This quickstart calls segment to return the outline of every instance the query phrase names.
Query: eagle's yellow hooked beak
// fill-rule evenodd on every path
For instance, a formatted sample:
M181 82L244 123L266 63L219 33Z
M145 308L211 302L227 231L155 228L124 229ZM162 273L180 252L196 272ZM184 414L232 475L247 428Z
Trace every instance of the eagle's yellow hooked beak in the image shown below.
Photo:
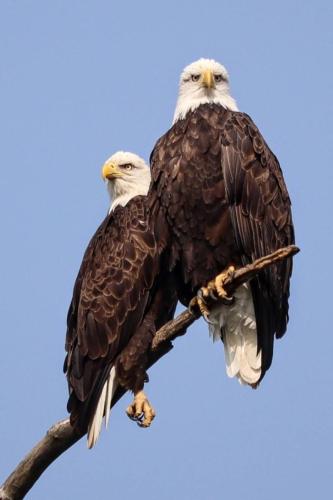
M202 85L207 88L210 89L215 88L215 83L214 76L211 70L205 70L202 77Z
M103 180L107 180L105 179L111 180L115 178L122 177L122 174L120 170L115 163L106 162L103 166L102 169L102 176Z

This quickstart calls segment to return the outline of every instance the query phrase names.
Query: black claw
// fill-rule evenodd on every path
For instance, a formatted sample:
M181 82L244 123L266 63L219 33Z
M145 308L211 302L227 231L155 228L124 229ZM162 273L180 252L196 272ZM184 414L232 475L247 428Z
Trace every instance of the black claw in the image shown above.
M218 299L217 295L215 294L213 290L209 290L209 296L212 300L217 301Z
M139 421L138 423L137 421L137 425L142 428L148 427L145 425L143 425L143 421Z
M200 313L197 300L196 301L194 297L190 302L188 308L192 315L196 316Z
M235 299L234 300L234 296L228 297L230 296L226 296L222 298L221 297L221 302L225 305L231 305L233 304Z
M141 422L144 418L144 414L143 412L138 415L131 415L127 414L128 416L131 420L137 422L135 423Z
M214 324L209 318L208 313L203 313L204 320L209 324Z

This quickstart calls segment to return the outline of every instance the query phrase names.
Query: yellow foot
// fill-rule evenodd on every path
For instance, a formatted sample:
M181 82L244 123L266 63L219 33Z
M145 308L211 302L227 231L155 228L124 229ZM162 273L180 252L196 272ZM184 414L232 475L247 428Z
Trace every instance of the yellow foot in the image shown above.
M216 277L214 281L215 288L219 298L222 299L227 302L227 303L232 301L233 297L228 296L228 294L224 288L224 284L226 280L226 278L228 278L232 277L235 271L235 267L234 266L230 266L230 267Z
M206 322L211 323L209 319L210 310L205 300L210 294L209 288L203 287L198 291L196 296L192 298L190 302L188 307L190 311L194 316L198 317L202 315L206 321ZM217 298L211 297L215 300Z
M209 294L209 292L208 288L204 287L203 287L198 291L197 296L193 297L189 304L189 309L191 313L195 316L199 316L202 315L207 322L209 322L209 309L205 301L205 298L207 298Z
M200 313L208 323L212 323L209 318L210 312L210 308L209 304L212 305L212 300L215 301L218 299L222 300L223 303L227 304L231 304L233 301L233 296L229 296L224 287L224 283L226 279L232 277L235 271L234 266L228 266L230 267L220 274L213 280L208 283L206 287L201 287L197 293L197 296L192 299L189 305L189 308L192 314L196 315L199 308Z
M150 426L152 422L155 417L155 413L154 409L150 404L144 392L140 391L135 394L133 403L127 408L126 413L132 420L136 421L139 426L145 428Z
M203 316L206 321L206 322L211 323L210 319L209 318L210 310L207 304L206 299L211 295L209 285L209 283L207 287L201 287L197 294L197 303L202 316Z

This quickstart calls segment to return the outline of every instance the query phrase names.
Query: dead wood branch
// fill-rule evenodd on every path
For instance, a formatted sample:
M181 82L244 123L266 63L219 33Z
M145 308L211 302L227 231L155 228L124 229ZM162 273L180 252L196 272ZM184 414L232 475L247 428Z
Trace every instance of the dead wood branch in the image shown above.
M53 425L44 436L17 466L0 488L0 500L17 500L22 499L50 464L54 461L65 451L82 438L84 434L78 434L71 426L68 418ZM147 369L150 367L169 351L172 347L171 341L185 333L187 328L198 318L200 314L194 314L187 309L173 320L168 322L157 332L153 341ZM226 291L231 295L238 286L252 278L265 268L279 261L297 254L299 249L293 245L279 249L279 250L235 271L233 275L227 278L224 284ZM120 391L115 396L112 402L113 407L126 391Z

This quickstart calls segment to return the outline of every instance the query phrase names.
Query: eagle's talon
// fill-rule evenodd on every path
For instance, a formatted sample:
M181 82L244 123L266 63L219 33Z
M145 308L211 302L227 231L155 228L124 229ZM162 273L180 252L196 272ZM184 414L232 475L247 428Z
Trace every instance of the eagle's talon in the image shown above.
M134 421L141 427L145 428L150 426L152 422L155 417L155 412L153 408L150 404L146 396L143 391L140 391L135 394L134 400L132 404L128 406L126 412L129 418Z
M196 317L200 316L201 312L198 303L198 297L196 296L192 298L189 304L188 308L191 314Z
M209 296L212 300L216 301L218 300L218 296L217 298L215 291L212 289L210 289L209 292Z
M210 311L205 301L202 297L202 294L200 297L199 293L201 290L201 288L198 292L197 297L197 301L199 309L201 314L207 323L212 324L211 320L209 318Z
M207 323L212 325L214 324L209 318L208 314L206 313L203 314L204 319Z
M210 292L209 288L207 287L202 287L198 290L197 295L198 297L203 300L209 296Z
M234 301L234 296L225 296L220 298L221 302L226 305L232 305Z
M189 309L192 314L196 313L197 309L199 309L200 313L208 324L213 324L209 317L210 315L210 310L207 304L206 299L210 299L214 301L220 300L227 305L231 305L234 300L234 296L229 296L224 287L224 283L227 278L231 278L234 274L235 270L235 266L229 266L229 268L219 275L205 287L204 286L199 289L196 296L190 301Z
M225 289L224 288L224 283L227 277L228 278L232 278L235 272L235 267L233 266L229 266L227 270L220 274L216 277L214 282L216 291L218 295L218 296L226 305L230 305L234 302L234 298L233 296L229 296Z

